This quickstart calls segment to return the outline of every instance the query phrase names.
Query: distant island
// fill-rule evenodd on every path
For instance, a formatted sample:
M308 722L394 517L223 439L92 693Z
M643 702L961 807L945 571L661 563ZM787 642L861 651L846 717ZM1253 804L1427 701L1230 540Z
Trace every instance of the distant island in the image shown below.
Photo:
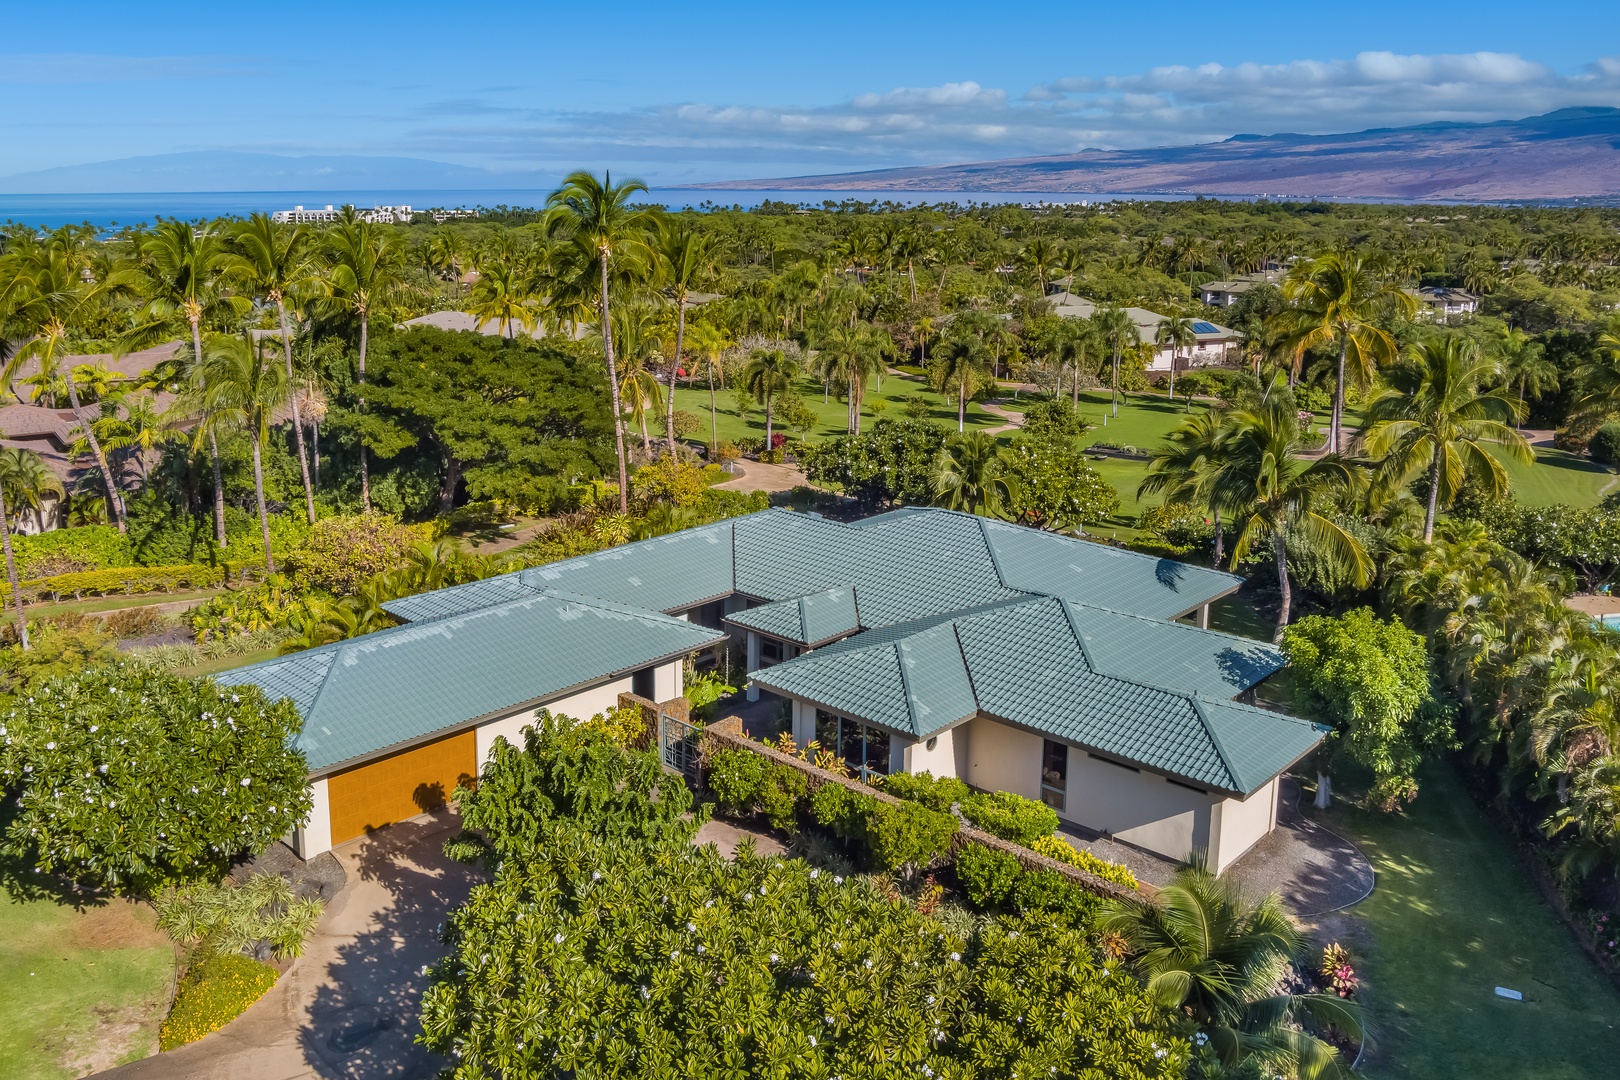
M766 190L1019 191L1062 193L1178 194L1399 199L1447 199L1469 201L1601 199L1620 197L1620 108L1569 108L1534 117L1488 123L1440 123L1330 135L1238 135L1218 143L1136 150L1086 150L1072 154L959 164L691 185L695 188Z

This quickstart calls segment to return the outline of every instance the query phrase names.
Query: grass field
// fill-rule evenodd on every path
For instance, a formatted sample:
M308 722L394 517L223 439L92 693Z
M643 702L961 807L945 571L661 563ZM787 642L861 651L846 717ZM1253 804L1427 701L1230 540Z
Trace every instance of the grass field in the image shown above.
M224 671L231 670L276 657L278 653L276 648L254 652L206 659L197 664L176 669L176 674L193 677L217 674Z
M1474 1080L1570 1080L1615 1074L1620 1050L1620 993L1586 956L1513 859L1503 838L1473 803L1449 765L1436 762L1422 772L1420 797L1403 813L1386 815L1362 810L1339 800L1322 820L1358 842L1377 868L1377 885L1371 896L1348 912L1348 926L1363 977L1375 1044L1363 1068L1368 1077ZM1521 1003L1494 996L1496 985L1522 991Z
M1542 506L1559 503L1580 507L1595 506L1605 494L1617 489L1619 477L1605 466L1562 450L1546 447L1537 447L1535 465L1528 465L1500 456L1511 481L1513 497L1525 505Z
M47 617L68 612L87 614L128 608L195 600L199 601L219 594L225 590L214 588L141 595L119 595L99 597L78 601L28 605L26 611L30 618Z
M174 969L174 952L168 938L154 928L151 909L122 900L80 912L51 900L18 902L0 890L0 1076L15 1080L80 1076L155 1053L157 1027L168 1004Z

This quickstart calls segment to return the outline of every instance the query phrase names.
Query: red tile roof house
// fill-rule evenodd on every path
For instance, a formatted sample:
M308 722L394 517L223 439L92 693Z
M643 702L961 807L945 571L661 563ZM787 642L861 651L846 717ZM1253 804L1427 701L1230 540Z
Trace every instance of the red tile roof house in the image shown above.
M775 509L389 603L406 625L226 673L221 682L252 683L293 700L306 720L300 744L311 761L316 810L295 841L305 857L417 812L422 798L476 773L498 734L512 740L540 707L584 717L611 705L623 689L662 701L681 693L683 657L739 636L746 644L753 684L791 701L793 734L802 745L814 738L859 769L880 773L929 771L1047 801L1065 821L1176 860L1202 849L1216 870L1227 867L1277 824L1278 775L1316 747L1324 732L1312 724L1234 700L1283 665L1273 646L1204 629L1209 605L1241 584L1225 573L945 510L906 508L851 524Z

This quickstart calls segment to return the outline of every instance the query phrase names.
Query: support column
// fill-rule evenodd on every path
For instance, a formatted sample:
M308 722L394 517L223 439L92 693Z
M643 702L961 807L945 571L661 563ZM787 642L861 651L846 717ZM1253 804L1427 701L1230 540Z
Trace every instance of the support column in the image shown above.
M1210 603L1205 603L1199 607L1198 611L1197 624L1201 629L1209 629L1210 613Z
M753 630L747 630L745 642L746 668L749 673L760 668L760 643L759 636ZM751 682L746 691L746 701L758 701L760 696L760 689Z

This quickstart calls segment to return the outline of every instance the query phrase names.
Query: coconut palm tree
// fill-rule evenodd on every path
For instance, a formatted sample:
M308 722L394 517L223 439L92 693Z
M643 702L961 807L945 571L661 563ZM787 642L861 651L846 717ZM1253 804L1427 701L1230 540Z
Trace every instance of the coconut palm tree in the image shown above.
M1361 385L1369 384L1378 365L1394 361L1398 352L1394 337L1376 321L1387 315L1410 320L1417 311L1417 299L1389 279L1382 259L1346 249L1328 252L1297 265L1283 281L1283 292L1291 306L1275 317L1298 367L1309 348L1334 344L1338 347L1335 388L1330 426L1329 449L1336 453L1343 449L1343 413L1348 363L1354 361L1354 376Z
M20 513L25 508L31 510L34 516L36 531L42 533L46 531L43 509L46 498L54 494L59 500L65 498L66 492L61 480L37 452L22 447L0 448L0 483L10 504Z
M1358 586L1364 588L1372 570L1369 558L1358 539L1323 512L1333 500L1360 487L1361 471L1345 458L1331 453L1308 465L1299 457L1300 433L1293 403L1275 396L1259 407L1232 410L1227 416L1222 453L1208 482L1212 504L1231 510L1239 533L1229 560L1234 570L1258 544L1271 541L1281 597L1276 636L1279 641L1290 617L1291 595L1285 539L1291 529L1332 561L1345 566Z
M1214 561L1218 565L1224 556L1223 509L1216 501L1212 482L1224 454L1224 442L1229 431L1222 412L1211 409L1199 414L1188 416L1166 436L1166 443L1150 457L1146 475L1138 486L1137 498L1162 493L1165 503L1186 505L1210 513L1214 523Z
M1437 506L1451 501L1469 478L1481 484L1494 496L1507 490L1507 471L1484 444L1495 444L1516 460L1532 464L1535 456L1527 440L1514 427L1523 410L1506 387L1481 388L1498 374L1494 364L1482 358L1471 342L1453 333L1421 342L1410 351L1410 361L1385 373L1386 387L1368 403L1363 442L1369 454L1381 460L1379 478L1390 486L1403 486L1420 471L1426 471L1429 484L1423 539L1432 540Z
M958 399L958 433L965 431L965 407L974 390L989 378L989 374L985 346L976 336L962 335L949 338L937 348L930 374L936 388Z
M1021 260L1036 278L1041 296L1045 295L1046 280L1050 272L1058 263L1060 256L1058 249L1049 241L1038 235L1026 245L1021 253Z
M1301 1019L1333 1027L1358 1040L1364 1037L1360 1007L1334 995L1277 992L1291 961L1304 953L1307 942L1275 892L1253 901L1235 883L1219 878L1197 860L1182 869L1153 899L1133 898L1106 902L1099 929L1122 940L1133 965L1147 980L1147 989L1162 1005L1187 1014L1199 1027L1209 1049L1222 1066L1231 1070L1251 1058L1258 1059L1263 1075L1279 1073L1302 1078L1350 1077L1349 1071L1332 1045L1300 1029Z
M633 206L632 197L647 190L645 183L633 179L614 186L609 172L599 180L592 174L582 171L570 174L547 201L547 229L553 233L566 235L591 257L583 261L580 269L594 269L600 282L595 294L610 391L609 400L614 419L621 513L628 513L628 477L623 416L619 402L619 379L612 334L611 287L616 261L632 267L643 260L648 247L648 234L656 225L659 212L654 208Z
M1594 359L1576 369L1573 374L1580 388L1575 403L1575 413L1571 420L1581 420L1593 427L1620 407L1620 319L1611 319L1607 326L1597 336Z
M466 309L479 319L479 323L494 321L508 340L514 340L517 327L531 333L539 320L539 299L534 288L535 278L525 263L521 252L498 248L485 253L478 262L478 280L473 284Z
M773 402L778 394L791 388L793 378L800 374L799 362L780 348L770 349L755 349L743 374L743 389L763 406L766 426L765 450L773 450Z
M1091 318L1102 341L1112 352L1111 404L1113 417L1117 419L1119 403L1119 388L1122 357L1126 350L1141 345L1140 329L1124 310L1118 307L1108 307L1095 312Z
M234 232L222 275L226 281L245 288L259 298L276 306L286 377L293 380L293 342L287 302L314 295L319 287L321 268L311 233L306 225L277 226L262 212L254 214ZM313 486L297 397L290 399L296 452L305 494L307 521L315 521Z
M1169 400L1173 401L1175 376L1180 350L1184 348L1192 348L1196 343L1197 338L1191 320L1178 314L1160 320L1155 333L1155 343L1162 347L1169 347L1171 351L1171 365L1168 395Z
M402 284L406 250L403 239L392 230L349 214L326 235L326 255L330 265L323 284L327 305L336 311L351 316L358 322L359 340L357 359L358 409L364 411L369 319ZM367 512L371 511L367 447L362 439L359 450L362 507Z
M211 339L205 356L202 405L213 422L238 425L247 431L251 446L257 509L261 524L266 571L276 573L263 480L262 447L269 436L269 424L275 411L286 404L291 391L291 385L283 368L265 357L264 352L249 336L220 335Z
M677 321L674 354L669 365L666 416L668 445L671 453L675 453L675 380L683 362L687 311L693 293L711 282L717 275L716 258L720 249L713 238L697 231L687 222L666 219L654 233L653 250L659 286L666 297L676 305Z
M997 516L1012 492L1003 474L1003 464L995 437L984 431L952 436L942 449L930 476L930 485L938 501L949 508L987 516Z
M100 470L114 522L121 533L126 530L124 505L103 449L78 394L77 382L70 372L63 378L70 336L81 323L95 313L102 296L117 286L109 281L86 281L81 267L73 263L64 252L36 242L25 242L12 247L0 269L0 294L4 299L4 337L26 339L0 371L0 381L10 387L22 369L31 364L48 382L62 377L69 403L80 429L84 432Z
M160 451L182 435L173 414L158 409L153 394L120 394L108 396L102 403L103 417L95 423L107 449L112 452L127 451L135 459L143 484L149 481L147 455Z
M1498 332L1491 349L1505 384L1516 389L1522 411L1528 399L1539 399L1545 392L1557 390L1559 383L1557 366L1545 358L1543 344L1521 329L1509 327Z
M231 320L251 308L248 298L225 292L221 274L230 254L223 236L210 228L200 228L172 219L161 222L145 247L144 257L128 267L133 287L144 300L135 327L122 336L120 349L139 348L170 333L177 320L183 320L189 331L191 354L200 368L203 354L202 330L203 322L217 323ZM223 483L216 436L209 426L208 439L214 485L214 511L216 542L222 547L226 545Z
M427 255L432 266L456 284L458 296L461 292L463 268L466 262L466 249L459 231L453 228L441 228L435 230L428 242Z
M881 356L871 333L863 324L852 327L840 324L827 330L821 340L816 362L818 373L830 382L835 381L845 384L847 399L847 430L852 434L860 432L860 413L867 380L881 368Z
M694 326L692 332L692 342L695 365L688 379L689 386L699 369L707 375L711 404L711 438L709 446L711 458L718 444L715 386L717 374L723 386L724 374L722 359L729 342L723 331L706 322Z

